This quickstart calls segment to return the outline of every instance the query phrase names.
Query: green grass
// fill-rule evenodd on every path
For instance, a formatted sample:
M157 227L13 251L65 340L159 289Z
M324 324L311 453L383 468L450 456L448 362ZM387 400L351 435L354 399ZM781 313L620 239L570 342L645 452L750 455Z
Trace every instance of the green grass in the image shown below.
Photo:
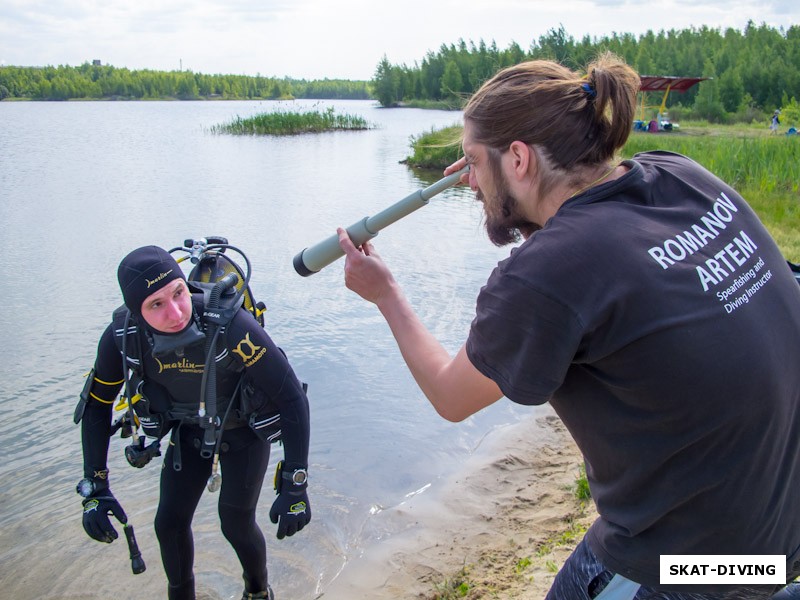
M246 118L236 117L231 121L227 123L210 127L210 131L217 134L252 135L292 135L340 130L365 130L373 127L363 117L346 114L336 114L332 106L322 112L318 111L299 112L281 111L265 113Z
M463 108L465 101L460 99L451 98L453 99L441 100L424 100L422 99L406 100L401 103L401 106L407 108L419 108L429 110L460 110Z
M582 538L588 529L588 526L569 519L566 522L566 528L559 533L549 538L537 546L535 553L536 556L543 557L549 554L557 547L573 545Z
M800 263L800 196L795 192L778 192L768 193L745 187L739 191L758 215L786 258L795 263Z
M718 128L682 128L681 132L653 134L637 132L632 133L622 152L623 156L629 157L637 153L656 149L672 151L688 156L704 166L736 189L744 188L757 189L761 192L800 192L800 139L795 136L772 136L758 135L756 130L746 127Z
M447 166L459 159L463 154L461 146L462 125L453 125L440 129L433 129L418 136L411 136L412 154L404 162L412 167L443 170Z
M528 568L532 563L531 558L528 556L519 559L515 566L515 572L519 574Z
M581 465L578 476L576 478L573 492L577 500L578 500L582 503L588 502L591 498L591 494L585 470L585 466Z
M739 123L732 125L728 125L704 121L682 120L674 133L692 135L725 135L739 137L754 137L769 136L769 129L765 123L754 122L749 124Z

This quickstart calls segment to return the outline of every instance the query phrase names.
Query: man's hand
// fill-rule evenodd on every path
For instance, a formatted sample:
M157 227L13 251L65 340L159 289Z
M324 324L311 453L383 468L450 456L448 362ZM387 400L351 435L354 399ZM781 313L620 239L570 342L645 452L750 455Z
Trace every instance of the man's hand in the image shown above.
M344 229L338 227L339 245L346 255L345 268L345 285L364 299L379 305L381 300L389 296L396 285L393 275L369 241L365 242L360 248L356 248Z
M463 157L457 161L449 166L444 170L444 175L447 176L460 170L464 168L467 164L466 157ZM465 173L460 176L459 182L466 185L469 184L469 173Z

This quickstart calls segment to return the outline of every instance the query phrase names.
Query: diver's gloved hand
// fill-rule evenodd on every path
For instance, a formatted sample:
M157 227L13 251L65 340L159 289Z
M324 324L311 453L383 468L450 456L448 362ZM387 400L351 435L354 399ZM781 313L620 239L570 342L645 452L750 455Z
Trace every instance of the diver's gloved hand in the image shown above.
M278 495L270 510L270 520L278 525L277 538L282 539L287 536L292 536L310 522L311 518L310 504L307 493L307 469L295 464L296 469L280 461L277 466L275 477L274 486Z
M311 513L307 490L297 491L283 490L277 497L270 510L270 518L273 523L278 523L277 538L282 539L286 536L291 536L302 529L311 519Z
M94 539L101 542L110 543L117 539L118 535L109 518L110 513L122 524L127 524L127 516L119 503L107 487L95 495L85 498L82 503L84 508L83 513L83 527L87 534Z

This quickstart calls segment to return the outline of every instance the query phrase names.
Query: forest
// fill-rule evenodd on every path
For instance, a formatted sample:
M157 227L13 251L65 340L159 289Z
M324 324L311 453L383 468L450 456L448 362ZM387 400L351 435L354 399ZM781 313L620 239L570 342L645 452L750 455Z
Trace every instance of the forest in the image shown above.
M460 40L456 44L442 45L438 51L429 51L420 62L412 66L392 64L385 55L378 65L372 81L372 93L384 107L401 104L422 105L429 103L458 107L488 78L501 68L529 59L552 59L581 72L592 58L604 51L610 51L620 56L642 75L696 77L710 77L684 94L670 93L667 106L683 108L684 116L716 122L749 122L800 100L800 25L792 25L787 31L751 22L742 31L730 28L725 30L704 27L654 32L650 31L638 37L628 33L615 33L599 38L584 37L578 41L561 26L532 41L526 50L514 42L505 49L499 49L494 42L487 44L482 40L477 44ZM662 93L654 93L647 100L648 104L661 104Z
M303 98L318 99L369 99L368 81L281 79L259 76L207 74L179 71L132 70L105 65L87 63L74 67L61 65L56 67L0 66L0 99L61 100L84 99L108 99L137 100L174 98L182 100L221 99L231 100Z
M778 29L750 21L743 30L703 27L645 33L638 36L628 33L614 33L594 39L586 35L578 41L561 26L531 41L527 50L515 42L502 50L493 42L460 41L429 51L414 66L392 64L385 55L379 61L371 81L325 80L311 81L261 76L208 74L180 71L131 70L107 65L85 63L79 66L0 66L0 100L143 99L277 99L298 98L327 99L376 99L385 107L405 105L457 109L486 80L501 68L529 59L553 59L580 72L597 54L608 50L622 57L642 75L701 77L710 78L684 93L670 93L667 102L671 116L706 120L715 123L753 122L763 120L777 108L795 113L800 97L800 24ZM662 94L652 92L645 104L661 104Z

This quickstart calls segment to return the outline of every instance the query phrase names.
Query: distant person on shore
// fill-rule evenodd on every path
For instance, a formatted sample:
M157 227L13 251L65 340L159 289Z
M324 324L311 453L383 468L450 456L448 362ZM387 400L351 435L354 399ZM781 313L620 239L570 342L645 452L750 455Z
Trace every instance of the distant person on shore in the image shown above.
M211 336L204 295L188 287L186 278L170 253L153 245L130 252L118 266L118 279L124 302L99 340L96 360L76 411L76 421L81 423L85 478L77 486L83 498L83 526L90 538L110 544L119 536L108 515L127 525L126 514L112 493L107 463L113 402L126 379L132 379L128 396L147 436L159 440L169 434L169 445L161 467L160 494L154 525L168 582L168 600L195 600L193 517L204 489L219 490L218 510L222 531L240 561L244 583L243 600L275 598L268 581L266 541L255 517L273 441L282 441L285 461L279 462L275 480L277 496L269 513L280 540L301 530L312 518L306 489L310 427L308 399L288 360L248 309L235 307L222 335ZM199 418L208 406L201 400L207 379L215 382L216 414L211 441ZM126 456L131 464L141 467L159 454L157 441L142 449ZM212 487L212 449L222 468L221 486ZM217 366L213 378L206 367L212 359ZM218 342L207 345L206 333Z
M780 116L780 110L775 110L771 118L770 130L772 134L777 134L780 123L779 114Z
M695 577L667 584L661 580L661 555L780 555L785 557L787 582L800 574L800 289L775 242L737 191L688 158L668 152L648 152L620 162L614 159L630 134L640 81L635 72L614 56L604 55L591 64L585 77L549 60L526 62L500 71L477 91L464 109L463 158L444 170L447 175L469 164L463 179L482 201L488 238L498 246L521 242L494 270L477 298L476 314L466 342L452 358L421 321L371 242L356 249L344 229L338 229L347 287L377 306L391 329L409 369L437 412L450 421L462 420L504 397L524 405L551 403L582 451L598 518L556 577L546 600L609 599L708 600L767 599L784 587L784 580L759 585L728 580L721 584Z

